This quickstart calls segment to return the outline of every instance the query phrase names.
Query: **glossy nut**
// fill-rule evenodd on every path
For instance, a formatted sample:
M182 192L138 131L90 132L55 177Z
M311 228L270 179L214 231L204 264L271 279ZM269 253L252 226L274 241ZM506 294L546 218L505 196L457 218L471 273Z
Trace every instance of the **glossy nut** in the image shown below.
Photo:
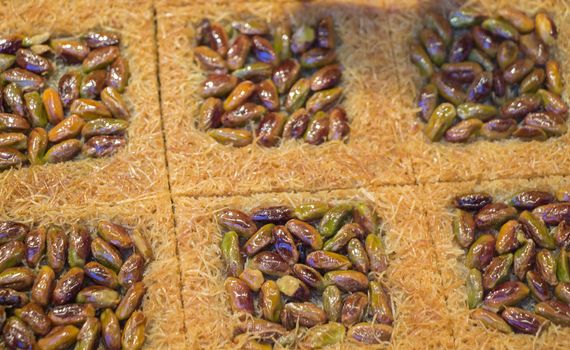
M18 115L6 113L0 113L0 131L4 132L19 131L25 131L30 128L30 123L23 117Z
M493 57L497 54L498 46L499 45L496 39L492 35L491 33L485 30L479 26L474 26L471 30L471 34L475 43L477 47L485 53L488 57Z
M556 271L557 271L557 263L555 257L548 249L542 249L537 252L536 256L535 269L538 274L551 286L555 286L558 282Z
M434 30L443 40L446 46L449 46L453 37L453 32L451 27L449 23L441 14L434 11L428 11L426 15L426 26Z
M347 118L346 113L342 108L338 107L334 107L329 114L329 131L328 140L332 141L336 141L343 140L347 138L350 132L350 126Z
M121 349L121 330L119 322L113 311L110 309L106 309L100 314L101 332L101 341L107 349L112 350L117 350Z
M67 325L68 326L56 327L48 334L37 342L40 349L51 350L63 349L75 344L77 337L79 333L79 329L75 326Z
M519 220L522 225L523 229L527 236L532 238L536 242L538 246L550 249L555 249L555 244L554 239L550 236L549 232L545 224L542 219L536 216L532 213L528 211L525 211L519 215Z
M75 299L76 295L81 289L84 279L84 272L81 268L73 267L63 274L61 276L56 282L55 287L53 291L52 298L52 303L56 305L60 305L68 303Z
M421 119L427 122L434 111L438 104L438 92L437 87L433 84L426 84L422 89L419 95L418 100L418 106L420 109L419 115Z
M75 115L71 115L60 122L51 129L48 133L48 140L53 143L58 143L70 139L77 137L81 132L85 124L85 122L79 116Z
M238 325L236 329L236 333L241 334L246 332L254 334L264 340L269 340L278 338L286 334L286 329L279 324L273 322L260 319L256 318L253 318L242 323Z
M145 342L145 335L146 319L143 312L137 310L127 321L124 326L121 339L121 344L123 349L137 350L142 349Z
M498 11L499 16L503 18L516 28L519 32L524 33L532 32L534 30L535 26L534 20L528 16L523 12L515 9L511 7L506 7L508 8L503 8Z
M26 112L22 90L14 83L10 83L3 89L3 94L4 102L7 106L12 112L12 113L22 117L26 117Z
M284 20L276 25L274 34L273 39L274 42L273 47L276 53L280 60L284 60L290 58L291 54L291 50L290 46L291 42L291 26L288 20Z
M318 271L311 267L303 264L294 264L292 268L293 274L303 282L310 287L320 291L324 288L324 283L322 275Z
M277 88L271 79L267 79L257 84L257 88L256 92L257 96L265 108L271 111L275 111L279 110L280 104L279 96Z
M301 78L292 86L287 95L284 106L289 112L293 112L298 109L304 106L310 92L311 81L306 78ZM330 95L329 90L319 91L321 98L320 100L314 100L313 103L318 102ZM312 113L316 111L309 110L309 107L307 103L307 110Z
M457 114L455 107L449 103L443 103L436 108L432 114L429 120L424 129L424 132L428 139L433 142L438 141L443 137L445 133L451 126Z
M50 45L56 55L61 57L65 61L68 63L81 63L89 53L90 51L89 47L86 44L79 40L74 38L55 38L50 40Z
M254 269L257 269L268 275L273 276L279 277L287 275L291 273L290 268L288 264L278 253L268 251L264 251L259 253L249 260L247 267Z
M328 114L322 111L319 111L313 115L308 124L304 137L306 142L313 145L317 145L321 144L326 141L328 136L330 133L330 118Z
M291 44L291 51L296 54L301 54L308 50L312 45L316 38L316 33L314 28L308 25L303 24L297 28L292 37Z
M319 91L332 88L340 82L342 74L342 67L338 64L332 64L324 66L317 71L311 76L311 91Z
M507 280L510 273L511 267L513 263L513 254L506 254L493 258L486 268L483 275L483 286L486 290L495 288L499 284Z
M484 298L484 307L492 311L497 311L503 307L515 305L526 298L530 292L528 287L523 282L509 281L501 284L490 291Z
M28 252L27 245L19 241L13 241L6 243L0 247L0 271L6 270L4 269L15 266L21 263L24 257L28 255L27 252ZM30 235L29 233L26 237L26 244L27 242Z
M241 313L241 312L253 314L254 310L253 299L253 295L246 283L237 278L230 277L225 280L224 287L228 297L228 301L233 312L237 313Z
M61 100L63 107L68 108L70 107L74 100L78 99L80 96L80 88L82 79L80 71L70 71L61 76L58 85L58 90Z
M493 197L486 193L470 193L468 194L455 197L453 203L456 208L468 211L473 211L477 210L477 211L481 209L487 205L493 202Z
M531 72L534 67L534 62L527 58L522 58L524 59L519 59L506 68L504 74L504 78L507 83L512 84L517 83L521 81Z
M275 68L272 74L272 79L276 86L280 94L283 94L290 90L290 89L297 80L299 76L301 67L298 61L294 59L286 59L279 65Z
M556 274L559 282L567 283L570 282L570 274L569 259L567 251L563 249L561 249L558 256L557 263L557 267Z
M121 149L125 147L126 141L124 137L120 136L95 136L86 141L82 147L81 151L84 156L94 158L99 158L112 156L116 153Z
M514 220L510 220L501 226L501 227L496 237L495 250L496 248L497 253L502 254L512 252L519 247L524 236L524 232L522 226L518 221Z
M328 322L330 323L315 326L309 329L303 343L305 345L312 349L317 348L322 348L326 346L342 343L344 339L345 335L345 327L338 323L332 322Z
M107 287L113 289L117 288L119 284L117 275L114 271L96 262L90 262L85 265L84 270L87 277L96 284Z
M379 324L373 323L363 322L357 324L353 326L348 330L347 337L352 339L360 343L367 344L379 344L390 340L393 330L392 326L384 324Z
M209 71L223 71L227 68L224 59L217 52L210 48L205 46L200 46L195 48L194 49L194 56L195 60L199 63L202 69Z
M248 64L243 67L232 72L232 76L233 75L242 80L248 80L258 82L270 78L272 75L272 65L267 63L261 62L253 62L255 63Z
M555 24L549 16L543 12L539 12L535 17L535 21L536 33L545 44L550 46L555 44L556 40L558 36L558 32L557 28Z
M319 227L319 231L321 235L325 237L329 237L334 236L343 225L351 218L353 206L349 204L340 204L330 209L322 218Z
M290 233L296 237L304 243L308 245L315 250L321 249L323 245L323 241L321 236L317 230L311 225L305 222L295 219L287 221L286 226Z
M341 227L341 228L333 237L326 241L323 246L323 250L336 252L341 250L347 245L350 240L356 237L364 237L364 229L359 224L353 223L348 223Z
M531 141L545 141L548 137L545 131L540 128L533 126L528 126L524 125L519 127L511 134L522 141L530 142Z
M483 234L476 239L469 249L467 254L465 263L468 268L476 268L480 270L487 266L493 257L495 245L495 239L492 235L488 234Z
M93 258L98 262L104 266L109 268L115 271L119 271L119 270L123 264L123 261L120 252L111 245L102 239L98 237L93 239L91 243L91 250Z
M536 253L535 249L536 245L533 240L527 240L524 245L515 251L514 258L513 269L515 274L518 278L522 280L527 272L531 267L534 262L535 255Z
M474 268L469 271L466 282L467 296L467 302L469 309L473 309L478 307L482 302L484 293L482 275L478 269Z
M101 100L105 106L109 109L114 118L127 120L131 117L126 103L123 99L118 90L112 87L108 86L102 90L100 96Z
M340 270L338 271L331 271L326 273L324 277L325 284L330 285L334 285L346 292L350 292L363 291L367 289L369 282L367 276L362 273L356 271L350 270L346 271Z
M250 52L252 44L251 40L248 36L244 35L239 35L234 41L227 51L227 65L229 69L234 70L239 69L243 67Z
M2 309L12 307L22 307L29 304L29 299L26 293L17 291L11 288L0 288L0 305L2 305Z
M55 282L55 274L52 268L46 265L43 265L38 272L31 291L31 300L43 306L45 306L50 302L53 289Z
M76 298L76 303L87 303L91 304L96 308L100 309L105 308L114 308L118 305L121 300L121 295L116 291L106 287L100 286L89 286L79 291Z
M131 239L127 231L123 226L110 222L106 220L101 220L103 221L99 221L97 228L97 232L99 236L109 243L120 249L127 249L131 248L133 244Z
M87 318L95 316L95 309L92 305L88 304L66 304L53 307L48 313L48 317L54 326L69 325L80 325L84 323Z
M127 86L130 75L129 65L127 60L120 56L114 60L114 61L108 68L106 80L106 86L115 88L119 93L123 93Z
M294 208L294 217L300 220L307 221L312 221L320 219L327 213L330 208L328 204L323 202L310 202L308 203L304 203L299 205Z
M468 32L460 36L455 39L449 51L448 61L452 63L462 62L467 60L472 49L473 49L474 43L471 34Z
M274 224L267 224L263 226L243 244L243 250L248 256L252 256L256 254L274 242L273 230L275 226ZM232 237L232 242L230 245L233 251L236 247L235 251L239 252L239 243L237 234L229 232L224 235L224 239L222 242L222 251L225 259L226 257L226 253L224 253L224 243L226 240L226 236L230 233L232 234L227 237ZM227 261L225 263L229 265ZM237 258L237 252L236 255Z
M227 128L222 128L218 129L213 129L208 131L208 135L214 139L217 142L223 145L231 145L235 147L243 147L251 144L253 140L253 136L251 132L247 130Z
M548 90L557 95L561 95L564 89L564 85L560 69L560 66L558 62L554 60L549 60L546 64L546 81Z
M341 321L344 326L349 327L361 321L365 314L366 309L368 304L368 297L365 293L359 292L351 294L345 298L341 313Z
M562 98L555 94L549 91L542 89L538 89L537 94L541 97L543 105L546 111L563 117L564 121L567 119L566 115L568 112L569 108Z
M28 71L21 68L12 68L5 71L0 74L0 81L8 83L13 83L17 85L22 91L24 93L32 91L37 91L41 89L45 86L45 79L38 75Z
M467 102L476 102L484 99L491 94L493 87L493 73L489 72L480 72L475 78L469 87L467 91Z
M314 304L308 302L300 303L290 302L284 306L280 316L281 322L287 329L293 329L298 324L305 327L312 327L326 322L327 318L326 313L320 308Z
M498 115L498 111L496 107L491 105L468 102L462 104L457 107L457 112L458 116L462 119L478 119L484 121L489 120Z
M278 322L280 318L280 314L283 306L279 289L275 281L271 280L267 280L261 287L259 297L259 305L261 309L263 317L269 321L274 322Z
M368 292L369 296L369 311L370 315L376 322L390 325L394 322L394 318L392 308L391 298L389 294L388 289L382 282L377 280L378 281L370 281L370 288Z
M445 134L445 140L452 143L463 143L469 141L471 138L476 137L480 130L483 125L482 121L478 119L468 119L460 122L453 126L448 129Z
M51 323L44 311L41 305L33 302L30 302L15 312L16 316L23 320L36 334L42 335L46 335L50 331L51 327Z
M500 19L490 18L482 22L481 27L491 33L493 36L508 40L518 41L519 37L519 33L517 29L508 22Z
M208 38L211 46L216 52L222 56L226 56L228 49L228 38L225 29L219 24L215 23L211 23Z
M380 236L376 234L369 234L365 240L365 247L370 263L370 271L380 273L387 269L388 263L387 256L385 251L385 247Z
M478 49L474 48L470 53L467 60L477 63L487 71L491 71L495 70L496 66L495 65L489 58L485 53Z
M18 317L12 316L5 322L2 332L4 342L8 348L13 349L33 349L37 346L34 334L32 330L21 320Z
M121 321L128 319L137 308L141 305L145 292L145 288L143 282L136 282L129 287L126 291L117 307L115 311L116 317Z
M513 307L507 307L501 314L502 318L513 328L518 331L522 333L531 334L535 335L549 326L550 322L546 319L540 316L528 311L519 308Z
M537 92L544 82L546 77L544 69L540 68L534 68L523 80L520 84L520 92L524 94L525 93L533 93Z
M253 52L256 57L258 61L275 65L278 63L279 59L276 54L271 43L266 39L260 36L256 35L252 37L252 42Z
M538 301L544 301L548 300L552 298L552 294L549 286L539 274L534 271L528 271L526 274L526 283L530 290L532 296Z
M511 136L516 129L517 125L516 121L512 119L493 119L482 126L480 131L480 135L490 140L498 140L505 139Z
M418 67L419 70L422 77L430 77L434 74L435 68L430 58L427 53L421 45L417 43L414 43L409 46L411 62Z
M107 31L90 31L82 36L82 38L90 48L98 48L107 46L118 45L120 42L120 36L116 33L111 32Z
M326 251L321 250L312 252L307 256L306 261L307 265L319 270L327 271L338 270L346 270L350 269L352 265L350 261L346 256L339 254Z
M502 71L506 70L510 66L518 59L519 53L519 48L517 44L512 41L508 40L503 42L499 45L496 59L499 66Z
M205 100L202 104L199 111L198 118L198 126L200 130L206 130L214 128L221 126L221 118L224 113L221 100L217 98L210 97Z
M256 88L255 84L250 81L246 80L237 85L224 102L223 106L225 111L230 111L235 109L245 103L254 93Z
M47 234L47 240L46 249L47 261L50 267L57 273L63 270L66 260L66 256L68 244L68 240L66 235L60 227L53 226L48 229Z
M570 224L569 224L565 221L561 221L556 228L554 232L554 239L557 245L562 248L568 249L570 246Z
M519 44L522 52L530 59L534 61L539 65L545 65L549 58L549 51L547 45L540 39L536 33L529 33L531 34L521 36Z
M334 34L334 25L332 16L326 16L319 20L316 31L317 41L317 45L322 48L334 49L336 45L336 40Z
M261 271L254 269L246 268L239 276L240 279L244 281L253 292L258 292L265 281L263 274Z
M72 267L83 267L90 253L91 237L87 228L81 225L75 225L72 229L69 235L68 250L68 264Z
M323 307L326 314L329 322L336 322L341 319L342 309L343 304L341 291L335 285L330 285L325 288L323 292L322 297Z
M287 121L287 114L280 112L272 112L266 114L262 117L257 129L257 142L261 145L267 147L273 147L278 145L280 139L284 129L285 124Z
M284 260L289 264L294 264L298 262L299 258L299 252L297 249L296 244L287 228L284 226L277 226L272 229L272 237L271 239L274 244L274 249L281 257Z
M554 203L548 204L535 208L532 212L535 216L539 217L543 220L545 224L550 225L558 225L562 221L570 221L570 203L565 202L563 203Z
M232 27L240 32L240 33L248 35L265 35L269 33L269 28L267 23L265 20L252 18L242 21L237 21L232 23Z
M354 238L355 239L350 240L347 246L347 250L348 256L355 270L365 274L369 272L370 268L370 261L363 245L358 239Z
M224 209L216 214L217 223L223 228L228 231L235 231L239 235L245 238L249 238L257 231L257 227L247 214L235 209Z
M92 120L100 118L111 118L112 116L111 111L101 102L95 100L80 98L78 98L71 104L70 109L70 113L76 114L85 120Z
M570 326L570 305L556 300L549 300L551 301L546 301L536 304L535 309L535 313L549 320L553 323L559 325L567 327Z
M443 39L439 37L437 33L430 29L426 28L420 31L419 37L422 44L429 56L432 62L439 66L443 64L445 60L446 56L446 45L443 40Z
M80 96L83 98L87 98L94 99L98 97L105 86L106 72L107 71L100 69L91 72L85 75L82 80L80 88Z
M554 294L558 300L559 300L566 303L566 304L570 304L570 283L564 282L562 282L557 285L554 289Z
M144 259L141 255L137 253L132 253L127 259L121 267L118 274L119 284L125 288L129 287L133 284L142 280L143 276L144 268Z
M27 111L30 123L35 127L39 127L43 128L47 125L48 119L47 114L44 107L43 102L41 97L37 91L27 92L29 93L24 94L24 98Z
M116 46L109 46L105 47L98 48L89 52L89 53L85 58L82 63L82 68L85 73L88 73L98 69L102 69L108 66L119 56L120 52L119 48Z
M310 298L311 294L309 288L300 280L292 276L281 276L276 282L280 292L287 297L290 298L301 301L306 301Z
M521 192L515 195L512 200L512 203L516 208L526 210L531 210L537 207L548 204L554 201L555 199L551 193L543 191L538 191L527 191Z
M496 227L501 225L507 221L516 217L518 213L516 209L513 207L503 203L493 203L487 205L480 210L474 217L475 221L477 227L481 229L486 229Z
M514 333L509 325L505 320L495 313L481 308L477 308L470 313L470 318L474 320L479 321L488 328L495 329L503 333L508 334Z

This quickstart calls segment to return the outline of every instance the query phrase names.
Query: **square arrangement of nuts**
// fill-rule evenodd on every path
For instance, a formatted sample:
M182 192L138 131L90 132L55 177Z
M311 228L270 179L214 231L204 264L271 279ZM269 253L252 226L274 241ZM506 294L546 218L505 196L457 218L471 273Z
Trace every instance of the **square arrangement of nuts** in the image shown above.
M223 233L221 248L226 267L227 275L224 286L232 312L242 316L249 315L237 329L236 334L252 332L258 334L262 342L291 346L299 342L297 332L291 331L300 327L305 335L301 341L302 346L317 348L342 342L347 338L358 343L375 344L390 340L394 315L390 292L380 276L388 268L388 261L375 213L367 203L343 203L332 206L322 202L314 202L300 205L294 208L286 206L255 207L249 215L237 209L223 209L216 214L217 222ZM239 334L233 341L241 342Z
M294 29L287 20L269 25L264 19L252 18L225 24L212 22L204 18L197 26L197 46L194 50L194 58L208 74L200 87L200 94L204 99L197 118L198 127L220 143L241 147L248 145L256 138L258 144L268 147L277 146L281 140L304 139L306 143L318 145L328 140L345 140L348 136L350 129L344 109L335 106L342 96L342 88L337 86L341 80L342 68L336 61L336 41L333 19L329 16L320 19L316 25L303 24Z
M550 137L564 135L567 130L568 106L561 96L564 88L560 64L551 53L551 47L555 45L558 34L556 25L546 12L539 12L532 18L523 12L507 7L499 10L496 16L486 16L472 9L466 8L450 12L448 19L436 12L428 13L424 27L419 34L419 43L413 43L410 48L412 62L417 65L422 76L426 78L426 84L420 91L418 100L419 116L425 123L424 132L428 139L434 142L444 139L453 143L465 143L480 137L489 140L500 140L512 137L527 141L534 140L543 141Z
M570 194L565 191L555 194L542 191L525 191L514 195L510 203L494 202L492 196L485 193L473 193L456 197L453 229L456 240L460 246L466 249L465 264L469 271L467 278L467 304L472 311L471 318L503 333L523 333L535 335L548 328L550 323L566 327L570 326L570 264L568 250L570 246Z
M121 56L119 35L108 31L89 31L78 37L56 37L48 32L28 36L19 34L0 37L0 77L2 84L0 111L0 170L29 164L59 163L79 157L98 158L112 155L125 145L130 112L121 95L127 86L129 78L128 62Z
M109 349L141 349L145 341L146 316L139 310L145 294L145 287L142 281L145 266L153 257L151 248L142 233L102 219L94 230L82 225L65 228L54 225L29 227L20 223L9 221L0 222L0 320L2 324L2 335L5 345L12 349L61 349L73 346L78 349L93 349L100 343Z

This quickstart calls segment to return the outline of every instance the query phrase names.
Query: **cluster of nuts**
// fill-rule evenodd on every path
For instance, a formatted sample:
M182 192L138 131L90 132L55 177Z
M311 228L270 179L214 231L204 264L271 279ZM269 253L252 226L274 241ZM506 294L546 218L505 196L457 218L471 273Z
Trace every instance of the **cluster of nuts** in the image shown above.
M222 255L226 264L228 276L224 285L232 311L236 313L253 315L237 328L237 333L250 332L257 334L263 342L291 346L288 331L299 326L308 330L303 344L314 348L341 342L347 337L353 341L370 344L390 340L394 318L390 294L381 274L389 267L375 212L365 203L344 203L332 206L325 203L315 202L300 205L294 208L286 206L260 207L253 209L250 215L235 209L224 209L217 214L217 221L224 234L221 245Z
M337 86L341 80L342 68L336 61L334 25L331 17L325 17L319 21L316 27L304 23L292 32L291 25L284 21L271 28L264 20L256 19L234 22L228 31L222 25L205 19L200 22L197 28L198 45L194 50L194 58L208 74L200 86L200 95L205 99L200 108L198 119L198 128L204 130L219 143L241 147L252 143L255 136L258 144L267 147L277 146L281 140L302 139L311 144L320 144L328 140L346 140L350 130L345 111L336 105L342 96L342 88Z
M31 36L15 35L0 37L0 79L2 86L0 93L0 170L30 164L56 163L71 160L81 153L85 157L103 157L111 155L126 144L125 133L128 126L129 111L121 95L127 86L129 75L128 62L120 54L120 38L115 32L91 31L80 37L51 37L50 32Z
M10 349L33 349L50 350L74 348L83 350L96 349L101 343L107 349L141 349L144 343L146 319L140 308L145 294L145 288L142 281L145 263L152 259L152 250L141 233L107 221L99 221L95 234L83 225L75 225L68 234L60 227L54 225L37 227L30 229L24 224L10 221L0 222L0 326L2 330L3 344Z
M423 132L432 141L440 141L443 137L447 142L464 143L479 137L489 140L498 140L512 137L527 141L534 140L543 141L550 137L563 135L567 130L568 106L561 97L564 86L559 63L550 56L549 49L556 42L557 32L555 24L547 14L542 12L532 18L517 10L508 8L498 11L498 17L487 17L469 9L453 10L448 20L439 14L431 12L426 16L426 26L419 34L420 43L411 44L411 59L418 67L426 82L419 95L419 116L426 124Z
M537 191L526 191L513 196L510 204L494 202L490 195L483 193L474 193L458 197L455 201L456 212L453 227L457 242L468 251L464 262L469 270L467 281L468 306L473 310L471 317L489 327L507 333L517 332L531 334L536 334L548 327L550 322L563 326L570 326L570 262L569 258L570 240L570 198L566 192L555 196L547 192Z

